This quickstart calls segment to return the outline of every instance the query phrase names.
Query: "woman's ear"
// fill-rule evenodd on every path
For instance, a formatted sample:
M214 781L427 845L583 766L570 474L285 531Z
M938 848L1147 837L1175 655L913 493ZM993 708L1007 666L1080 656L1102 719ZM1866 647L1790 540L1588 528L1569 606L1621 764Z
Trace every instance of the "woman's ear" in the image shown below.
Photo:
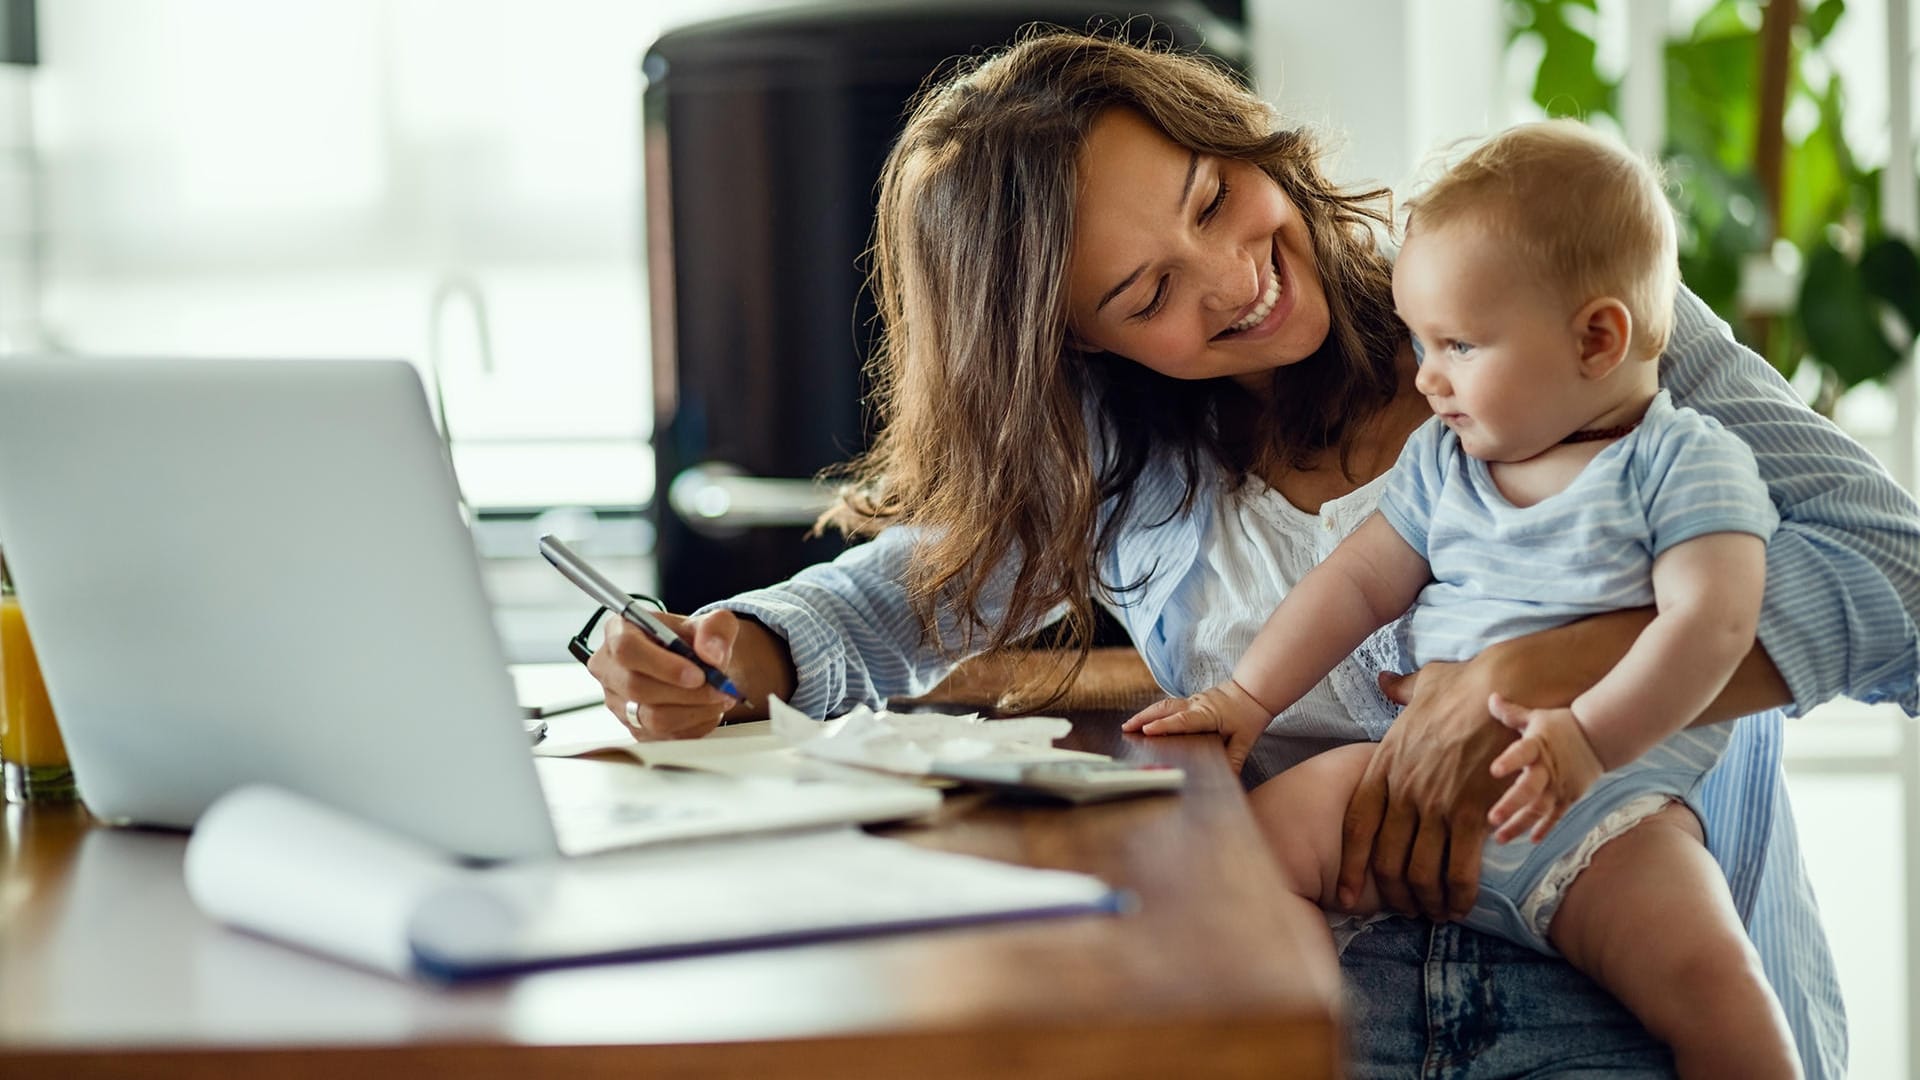
M1604 378L1613 372L1628 355L1632 338L1632 316L1624 304L1616 298L1603 297L1591 301L1577 312L1573 320L1573 331L1579 344L1579 359L1582 376L1591 379Z

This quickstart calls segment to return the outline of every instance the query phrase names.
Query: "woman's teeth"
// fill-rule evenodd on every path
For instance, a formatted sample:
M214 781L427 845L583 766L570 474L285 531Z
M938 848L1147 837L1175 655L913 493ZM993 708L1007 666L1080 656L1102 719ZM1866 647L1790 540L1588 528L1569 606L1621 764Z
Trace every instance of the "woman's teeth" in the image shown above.
M1230 326L1227 332L1239 332L1256 326L1269 315L1281 292L1280 276L1276 269L1270 278L1267 287L1254 307L1246 317Z

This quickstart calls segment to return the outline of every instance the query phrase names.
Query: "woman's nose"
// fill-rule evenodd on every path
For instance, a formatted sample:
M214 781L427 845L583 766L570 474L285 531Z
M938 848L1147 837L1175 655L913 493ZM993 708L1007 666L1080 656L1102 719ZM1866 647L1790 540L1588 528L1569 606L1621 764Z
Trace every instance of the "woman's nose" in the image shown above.
M1236 312L1250 304L1259 296L1261 288L1259 263L1246 253L1236 249L1216 259L1209 269L1209 286L1206 291L1206 303L1214 310Z

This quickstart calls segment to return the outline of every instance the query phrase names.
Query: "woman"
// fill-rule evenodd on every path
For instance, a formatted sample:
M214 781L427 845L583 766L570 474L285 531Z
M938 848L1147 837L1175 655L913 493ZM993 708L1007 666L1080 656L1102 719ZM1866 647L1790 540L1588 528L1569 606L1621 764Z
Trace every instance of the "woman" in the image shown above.
M1074 636L1102 603L1124 623L1161 688L1185 695L1222 679L1284 590L1373 509L1382 476L1429 410L1411 384L1416 361L1392 309L1389 265L1374 244L1387 219L1382 193L1342 194L1320 174L1319 147L1210 64L1075 34L1040 35L963 70L922 96L884 171L874 254L885 345L875 367L882 436L858 463L833 522L876 538L777 587L740 596L681 624L679 630L744 688L746 713L774 692L815 715L930 689L964 656L1003 650L1051 624ZM1719 720L1845 694L1914 703L1920 531L1913 504L1863 452L1810 412L1684 290L1664 371L1675 400L1712 415L1750 443L1784 522L1771 546L1760 642L1709 715ZM1497 790L1486 766L1512 737L1485 713L1489 692L1540 704L1568 702L1622 656L1648 612L1619 612L1505 644L1464 665L1434 665L1381 686L1407 709L1397 717L1373 680L1394 658L1389 627L1297 707L1329 737L1382 741L1348 816L1344 885L1372 871L1389 906L1442 920L1471 906L1487 810ZM1563 964L1450 924L1393 919L1361 935L1345 954L1357 1073L1475 1076L1570 1068L1665 1076L1668 1058L1626 1014ZM1709 840L1787 1010L1810 1076L1844 1072L1844 1019L1780 783L1778 710L1742 722L1706 793ZM648 738L704 735L735 702L704 686L693 667L615 626L589 665L614 708ZM1247 773L1273 772L1281 749L1262 748Z

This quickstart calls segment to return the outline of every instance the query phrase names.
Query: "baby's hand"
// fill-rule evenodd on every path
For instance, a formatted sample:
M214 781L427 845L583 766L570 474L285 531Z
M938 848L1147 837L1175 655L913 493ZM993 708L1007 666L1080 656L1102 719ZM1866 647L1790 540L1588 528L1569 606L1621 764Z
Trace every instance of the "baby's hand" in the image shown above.
M1168 698L1140 711L1123 724L1122 731L1158 735L1210 732L1219 732L1225 737L1228 762L1237 774L1260 734L1272 718L1268 710L1231 679L1188 698Z
M1503 844L1522 834L1532 822L1531 841L1539 843L1580 796L1606 771L1570 708L1533 709L1508 702L1497 693L1490 696L1489 711L1499 722L1521 733L1521 737L1491 763L1491 773L1497 778L1519 773L1518 778L1489 812L1489 821L1496 829L1495 838Z

